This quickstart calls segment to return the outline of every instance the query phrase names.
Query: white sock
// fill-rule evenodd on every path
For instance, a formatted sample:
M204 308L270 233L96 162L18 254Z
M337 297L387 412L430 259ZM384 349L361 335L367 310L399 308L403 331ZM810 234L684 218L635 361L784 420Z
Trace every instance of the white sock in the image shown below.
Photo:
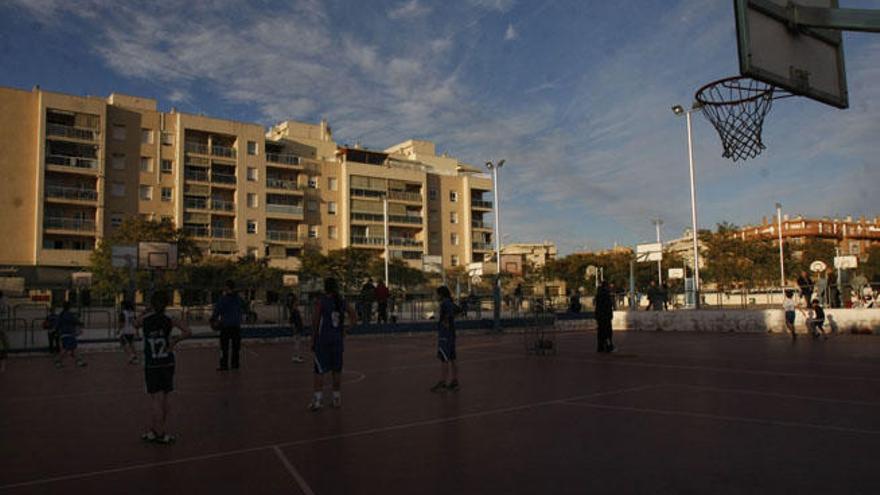
M322 392L319 391L314 393L314 401L318 403L320 403L322 400Z
M340 400L341 398L341 392L339 391L335 391L335 390L331 393L333 393L333 399L336 400Z

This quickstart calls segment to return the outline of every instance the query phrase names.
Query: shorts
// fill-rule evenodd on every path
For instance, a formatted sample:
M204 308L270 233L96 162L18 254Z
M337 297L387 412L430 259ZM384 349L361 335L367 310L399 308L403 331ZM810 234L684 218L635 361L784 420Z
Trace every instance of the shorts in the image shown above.
M120 337L120 343L123 345L129 345L133 344L134 340L134 335L132 334L121 334Z
M438 340L438 346L437 357L443 362L447 362L456 360L456 353L455 334L444 336L440 336Z
M166 367L145 368L145 384L147 393L152 394L160 392L171 392L174 388L174 380L175 366L164 366Z
M61 334L61 340L62 348L65 350L75 350L77 347L77 339L75 335L71 334Z
M323 374L329 371L338 372L342 372L343 362L343 347L341 342L337 343L332 343L318 344L314 351L314 372L317 374Z
M796 317L795 311L786 311L785 314L785 318L786 322L793 325L795 322L795 315Z

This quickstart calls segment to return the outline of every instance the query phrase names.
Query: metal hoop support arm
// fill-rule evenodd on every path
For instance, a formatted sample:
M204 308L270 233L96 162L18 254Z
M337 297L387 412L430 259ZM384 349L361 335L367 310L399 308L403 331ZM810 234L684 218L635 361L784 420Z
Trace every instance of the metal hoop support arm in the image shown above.
M800 5L794 2L789 2L787 6L782 6L768 0L749 0L750 4L768 15L789 23L793 29L804 28L812 28L827 29L843 31L880 32L880 10L872 9L856 9L813 7Z

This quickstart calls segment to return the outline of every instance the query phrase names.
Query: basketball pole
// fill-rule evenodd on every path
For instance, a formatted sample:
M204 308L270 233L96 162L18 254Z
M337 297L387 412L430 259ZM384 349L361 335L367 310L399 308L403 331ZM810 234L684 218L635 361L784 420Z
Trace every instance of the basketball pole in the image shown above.
M695 172L693 154L693 145L692 132L691 113L700 109L699 103L695 103L690 109L686 109L680 105L675 105L671 108L675 115L685 115L687 132L689 169L690 179L690 191L692 222L692 237L694 261L694 283L693 283L695 299L694 304L695 309L700 309L699 248L697 225L696 193L695 182Z
M663 221L659 217L654 220L656 231L656 241L660 246L660 259L657 260L658 280L658 287L662 286L663 282L662 277L662 246L660 230L660 226L662 225Z
M495 237L496 267L495 282L493 290L493 300L494 304L493 313L493 329L496 333L500 331L501 295L501 234L500 215L499 192L498 172L506 160L502 159L496 164L490 161L486 162L486 167L492 171L495 214Z
M779 254L781 289L784 300L785 288L785 280L784 263L783 248L782 223L782 204L777 202L776 205L778 238L779 250Z

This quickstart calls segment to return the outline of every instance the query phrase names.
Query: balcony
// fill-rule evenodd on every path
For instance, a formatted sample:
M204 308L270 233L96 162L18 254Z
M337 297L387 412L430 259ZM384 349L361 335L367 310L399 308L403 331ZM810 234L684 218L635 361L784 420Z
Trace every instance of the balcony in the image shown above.
M472 228L477 229L493 230L494 229L494 225L484 222L480 220L472 220Z
M211 182L216 184L231 185L236 184L236 176L231 174L227 174L212 172L211 175Z
M87 201L92 202L97 201L97 191L89 189L56 185L50 184L46 186L45 194L47 198L80 201Z
M472 208L492 209L493 205L492 201L481 200L477 199L473 199L471 202Z
M215 227L211 227L211 237L217 239L234 239L234 230L231 228Z
M205 238L209 237L209 233L210 231L208 227L196 226L184 226L184 231L185 235L192 237L196 237Z
M269 241L286 242L297 242L298 238L296 231L267 230L266 236Z
M184 207L187 209L197 209L204 210L208 209L207 200L202 198L197 199L195 198L185 198L184 203Z
M97 170L98 166L98 161L96 158L78 157L58 155L49 155L45 157L47 165L54 165L74 168L78 169Z
M235 159L236 157L236 150L231 147L216 145L211 146L211 155L214 156Z
M97 130L93 129L75 127L58 124L50 123L47 125L46 132L47 136L57 136L65 138L88 141L97 141Z
M295 205L271 204L266 203L266 213L280 213L287 214L303 216L303 207Z
M95 220L73 218L69 217L58 217L46 217L44 220L44 229L50 229L83 232L95 232L96 228Z
M389 223L401 223L413 225L417 225L421 226L423 222L423 218L421 216L405 215L389 215Z
M354 245L384 246L384 237L373 237L351 236L351 243Z
M473 242L472 247L474 251L492 251L494 246L490 243L482 242Z
M266 178L266 188L280 189L292 191L297 191L305 189L295 182L297 181L274 178Z
M388 191L388 199L397 201L418 202L422 202L422 195L419 193L400 191Z
M376 222L384 222L384 215L380 214L366 213L361 213L353 212L351 215L351 220L355 221Z
M280 153L266 153L266 160L268 163L272 163L288 165L301 165L300 157L292 154Z
M207 171L203 170L196 169L190 168L185 168L185 178L186 180L202 182L209 182L209 175Z
M423 241L410 238L399 238L391 237L389 241L389 245L393 246L414 247L421 248L423 245Z
M351 197L361 197L374 198L378 199L383 197L387 194L385 190L364 189L358 188L351 188Z
M209 148L207 144L200 143L194 142L185 142L185 151L187 152L196 153L204 155L209 155Z
M231 201L216 199L211 198L211 210L217 211L228 212L234 212L235 208L235 202Z

